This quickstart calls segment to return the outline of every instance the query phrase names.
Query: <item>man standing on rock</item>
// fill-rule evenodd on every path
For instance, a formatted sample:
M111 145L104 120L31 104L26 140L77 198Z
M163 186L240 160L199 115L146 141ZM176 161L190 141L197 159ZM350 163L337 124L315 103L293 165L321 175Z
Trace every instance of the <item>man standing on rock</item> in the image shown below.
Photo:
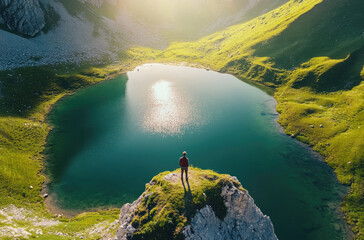
M189 161L187 157L186 159L186 155L187 153L185 150L183 153L183 157L180 158L179 163L181 170L181 179L183 183L183 172L185 171L186 180L188 183L188 171Z

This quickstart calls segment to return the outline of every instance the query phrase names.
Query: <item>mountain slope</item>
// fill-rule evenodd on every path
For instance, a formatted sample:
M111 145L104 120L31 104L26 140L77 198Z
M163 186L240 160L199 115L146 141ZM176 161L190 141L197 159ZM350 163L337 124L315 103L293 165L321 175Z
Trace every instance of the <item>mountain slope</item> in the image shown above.
M104 63L110 63L118 59L117 52L124 50L132 46L142 46L163 48L172 40L178 40L195 39L230 25L250 19L283 3L288 0L231 0L195 1L189 2L176 0L172 1L159 0L155 1L109 0L105 1L95 0L85 0L81 1L71 0L36 0L26 1L28 7L21 11L21 15L12 15L6 18L2 17L9 9L22 9L23 1L12 1L11 8L7 8L9 0L1 0L0 6L0 57L0 70L10 69L18 67L70 62L77 64L88 62L95 64ZM18 28L21 25L33 31L27 33ZM24 38L23 35L33 36L33 38ZM9 25L10 21L15 23Z
M260 57L269 56L271 61L278 67L282 68L286 68L296 67L314 57L325 56L332 58L345 58L347 54L356 50L364 45L364 16L362 13L364 6L364 1L355 1L333 0L331 1L324 1L318 4L314 9L302 15L285 30L277 36L254 46L255 51L254 55Z
M291 1L284 5L276 9L248 22L230 27L224 30L205 37L195 42L189 42L173 43L164 51L154 51L154 55L149 49L136 48L129 53L134 57L140 57L148 58L148 56L172 59L176 59L176 61L187 60L197 62L206 66L210 66L217 70L225 70L234 68L236 72L248 78L253 78L257 81L263 81L271 86L276 86L283 81L279 76L286 71L275 68L269 60L269 57L255 57L253 46L266 41L280 34L287 29L289 25L299 18L303 14L311 10L314 6L320 2L316 0L307 0L305 1ZM259 74L261 70L265 71L263 75ZM272 78L273 74L276 77Z

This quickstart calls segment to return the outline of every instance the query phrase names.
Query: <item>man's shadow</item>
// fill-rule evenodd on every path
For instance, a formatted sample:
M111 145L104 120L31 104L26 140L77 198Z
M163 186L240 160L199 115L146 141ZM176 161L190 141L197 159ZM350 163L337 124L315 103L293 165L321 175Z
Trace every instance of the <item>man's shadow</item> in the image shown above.
M193 198L191 190L188 179L186 180L188 189L187 190L184 182L182 179L182 184L184 189L185 195L184 194L185 208L185 216L188 218L190 218L194 212L195 206L194 208Z

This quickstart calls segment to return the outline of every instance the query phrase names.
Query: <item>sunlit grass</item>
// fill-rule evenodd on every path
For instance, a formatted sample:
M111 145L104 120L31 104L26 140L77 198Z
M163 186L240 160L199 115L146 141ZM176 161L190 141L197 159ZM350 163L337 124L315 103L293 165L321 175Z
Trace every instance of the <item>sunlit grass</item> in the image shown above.
M178 169L172 172L164 172L159 174L152 179L151 184L147 184L145 195L152 194L142 201L138 208L131 224L137 230L133 235L133 239L184 239L182 233L183 227L187 225L193 217L197 209L201 209L207 204L211 206L216 214L222 220L226 214L226 207L221 196L222 186L228 182L231 181L243 191L245 191L239 183L232 179L229 175L219 174L210 170L204 170L197 168L189 167L189 180L190 190L185 180L186 193L181 183L180 176L180 170ZM172 181L163 179L169 174L174 174Z
M266 80L271 76L265 78L263 71L269 71L273 69L272 65L267 58L259 58L253 56L254 51L252 47L257 44L265 41L279 34L301 15L313 8L317 4L321 2L316 0L309 0L305 1L291 1L279 8L265 14L260 17L246 23L230 27L224 30L203 38L195 42L173 43L164 51L160 51L144 48L138 48L128 51L134 58L143 60L160 59L168 59L171 61L185 61L199 63L205 66L218 71L221 70L228 71L237 65L245 65L246 71L242 71L241 66L236 70L240 70L239 76L245 77L254 76L255 80L261 81ZM258 66L262 66L261 70Z

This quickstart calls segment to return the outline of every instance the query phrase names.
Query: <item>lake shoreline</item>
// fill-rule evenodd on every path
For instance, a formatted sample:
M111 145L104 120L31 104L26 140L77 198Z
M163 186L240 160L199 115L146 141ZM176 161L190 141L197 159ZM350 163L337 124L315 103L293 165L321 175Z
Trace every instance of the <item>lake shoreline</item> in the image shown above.
M104 80L94 83L93 84L76 89L71 93L66 94L57 100L54 104L50 105L47 112L45 116L44 122L50 126L50 129L47 134L46 139L44 146L44 150L49 143L49 136L54 129L54 126L49 122L49 117L54 107L66 98L75 94L89 87L95 86L114 79L127 73L131 69L127 68L129 69L124 70L105 76ZM74 217L80 214L88 212L96 212L102 210L110 210L116 207L100 208L90 209L90 211L81 211L67 210L60 208L55 202L58 200L51 195L48 195L44 200L45 207L49 213L56 215L61 215L69 219ZM45 154L43 154L44 158L43 159L43 166L40 174L45 177L45 181L43 182L40 194L43 196L44 194L48 194L49 190L48 184L51 182L50 177L45 171L47 167L48 156ZM132 64L131 68L138 66L139 65L133 66Z
M60 98L46 110L49 110L46 114L44 122L48 124L51 127L49 132L48 132L44 146L46 146L50 143L48 142L49 136L54 129L54 126L49 122L49 117L53 109L66 98L75 94L83 90L103 83L109 81L126 74L139 66L147 64L162 64L176 66L185 66L208 70L203 66L199 64L195 64L186 62L170 62L168 63L150 62L147 61L134 64L129 68L125 70L106 76L104 80L95 83L87 86L84 86L75 90L71 93L66 94ZM77 216L77 215L89 212L96 212L100 210L110 210L116 208L120 208L123 206L117 207L103 207L93 208L89 210L69 210L63 209L57 205L57 199L50 194L44 199L45 206L48 212L55 215L61 215L65 217L70 219ZM42 196L49 193L49 189L48 185L51 181L50 176L44 172L47 167L48 156L44 154L43 167L40 174L44 176L45 180L42 185L41 191L40 193Z
M279 115L276 110L276 106L277 102L275 98L273 98L275 102L276 103L272 104L271 109L274 110L275 114L276 114L274 122L277 127L279 126L279 132L284 133L284 128L278 122ZM326 163L321 155L320 155L316 152L310 146L299 141L298 142L304 146L309 148L312 154L317 155L315 156L320 156L319 160L322 162L325 162L325 165L329 167L333 174L335 174L335 178L338 182L336 175L332 170ZM54 212L60 211L60 209L55 206L51 205L54 200L50 199L45 201L48 209L51 213ZM196 65L192 64L181 63L179 64L171 63L167 65L180 66L186 66L196 68ZM117 74L114 74L114 76L104 80L98 83L104 82L108 80L111 80L126 73L129 71L125 71ZM76 214L75 212L71 214L67 213L64 213L64 215L74 216L81 212L77 212ZM147 64L152 64L148 62L146 63L139 63L136 67ZM202 66L200 66L197 68L208 70ZM76 90L75 93L83 89L85 88L81 88ZM88 210L84 211L81 211L84 212L88 212ZM251 85L249 82L245 82ZM244 80L240 79L238 79L242 81ZM253 87L257 87L255 86L253 84ZM96 211L100 209L95 209ZM158 62L154 62L152 63L156 63ZM166 63L162 63L160 64L164 64ZM295 140L297 139L293 139L291 140ZM90 85L93 86L95 85Z

